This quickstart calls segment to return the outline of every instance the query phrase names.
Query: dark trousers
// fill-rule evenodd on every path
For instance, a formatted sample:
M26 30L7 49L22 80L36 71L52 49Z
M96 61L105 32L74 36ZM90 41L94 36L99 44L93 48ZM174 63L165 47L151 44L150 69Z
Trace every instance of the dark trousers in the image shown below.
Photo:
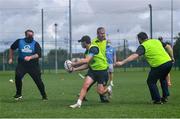
M156 84L159 79L160 81L163 95L162 93L162 97L167 98L170 94L169 95L168 85L166 79L166 77L170 71L172 67L172 63L171 61L166 63L165 63L161 65L160 66L155 68L151 68L151 69L148 76L147 81L148 86L150 91L151 97L153 101L159 101L161 100L161 96L160 96L158 88Z
M42 96L42 97L46 97L45 88L44 84L43 83L41 78L41 74L39 65L28 65L23 63L19 63L16 68L15 75L16 92L16 95L22 95L22 80L25 74L28 73L34 81L38 88Z

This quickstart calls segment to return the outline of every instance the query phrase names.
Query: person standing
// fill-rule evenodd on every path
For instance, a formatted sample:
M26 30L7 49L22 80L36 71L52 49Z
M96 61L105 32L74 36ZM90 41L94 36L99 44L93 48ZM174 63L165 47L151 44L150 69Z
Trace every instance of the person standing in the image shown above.
M115 48L112 47L111 41L108 40L107 43L106 49L106 53L107 61L109 65L108 72L110 84L112 86L114 86L113 81L113 75L114 69L113 65L116 61L116 52Z
M28 73L34 81L38 88L41 94L42 98L42 100L47 100L47 96L45 91L45 87L43 82L41 78L41 73L39 63L39 59L41 56L41 48L39 44L39 43L34 40L34 32L31 30L29 29L25 31L25 38L17 39L11 46L9 50L9 64L12 64L13 62L13 56L14 50L18 49L18 63L16 67L15 74L15 79L16 93L14 97L15 100L19 100L22 99L22 81L25 74Z
M137 59L142 55L144 55L151 68L147 80L147 82L151 96L152 100L154 104L162 104L167 102L168 100L169 93L168 86L166 79L166 77L170 71L172 67L172 61L170 57L163 47L162 43L159 40L155 39L148 39L148 37L146 33L144 32L140 32L137 36L140 45L137 49L135 53L131 55L122 61L116 62L117 67L118 66L121 66L127 63ZM156 84L159 79L160 79L162 91L162 96L160 96L158 88Z

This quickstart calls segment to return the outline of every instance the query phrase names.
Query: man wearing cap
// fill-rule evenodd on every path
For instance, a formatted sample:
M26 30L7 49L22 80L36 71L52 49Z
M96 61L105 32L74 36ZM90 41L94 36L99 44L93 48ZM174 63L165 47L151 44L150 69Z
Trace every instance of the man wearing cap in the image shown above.
M151 68L147 80L147 82L151 96L154 105L155 104L161 104L166 103L169 95L168 85L166 79L166 77L170 71L172 67L172 61L170 57L163 47L162 43L159 40L155 39L148 39L148 37L146 33L144 32L140 32L137 36L140 45L134 54L131 55L127 58L122 61L116 62L117 67L118 66L121 66L127 63L137 59L142 55L144 55ZM159 79L160 79L162 91L162 96L160 96L158 88L156 84Z
M111 86L105 87L104 86L108 79L108 75L107 68L108 67L106 63L106 59L102 54L97 46L91 44L91 40L89 36L83 36L79 42L81 42L81 46L86 49L85 54L85 58L80 60L81 61L76 62L72 62L72 69L69 71L78 71L86 69L90 68L89 69L85 78L84 81L79 97L77 101L78 102L73 105L70 105L71 108L77 108L81 107L82 101L85 96L87 92L87 90L92 83L93 85L93 82L97 82L98 83L97 88L97 92L102 95L107 93L111 94L112 88Z
M18 49L18 62L15 73L16 95L15 93L14 99L17 100L23 99L22 98L22 80L25 74L27 73L31 76L38 88L41 94L42 98L42 100L47 100L47 95L46 95L44 83L42 82L40 69L39 64L39 59L41 56L41 49L39 43L34 40L33 35L34 37L34 32L31 30L26 30L25 33L25 38L17 39L11 46L9 52L9 64L12 64L13 62L13 56L14 50Z

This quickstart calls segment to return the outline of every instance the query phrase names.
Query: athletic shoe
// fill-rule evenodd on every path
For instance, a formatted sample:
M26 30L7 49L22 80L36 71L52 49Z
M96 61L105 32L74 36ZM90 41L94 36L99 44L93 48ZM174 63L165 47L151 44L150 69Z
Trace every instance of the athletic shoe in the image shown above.
M103 99L102 101L101 99L101 103L107 103L111 102L107 99Z
M47 96L43 96L42 99L43 101L47 101L48 100Z
M162 103L167 103L168 102L168 98L166 97L162 97L161 100Z
M164 104L160 101L154 101L153 104Z
M71 108L80 108L82 106L77 103L69 106Z
M109 103L109 101L106 95L101 95L100 97L101 103Z
M14 98L16 101L21 100L22 100L22 95L15 95Z

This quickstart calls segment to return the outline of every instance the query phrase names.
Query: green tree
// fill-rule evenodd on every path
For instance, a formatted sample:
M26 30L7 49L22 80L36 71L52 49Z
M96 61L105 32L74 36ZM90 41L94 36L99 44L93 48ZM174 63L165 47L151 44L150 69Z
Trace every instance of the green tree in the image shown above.
M57 52L57 58L58 64L58 68L63 68L64 61L67 59L68 55L67 50L62 49L58 49ZM55 65L55 49L52 50L51 49L47 55L47 59L46 57L45 63L46 67L45 67L46 69L48 64L48 68L53 69L54 69Z

